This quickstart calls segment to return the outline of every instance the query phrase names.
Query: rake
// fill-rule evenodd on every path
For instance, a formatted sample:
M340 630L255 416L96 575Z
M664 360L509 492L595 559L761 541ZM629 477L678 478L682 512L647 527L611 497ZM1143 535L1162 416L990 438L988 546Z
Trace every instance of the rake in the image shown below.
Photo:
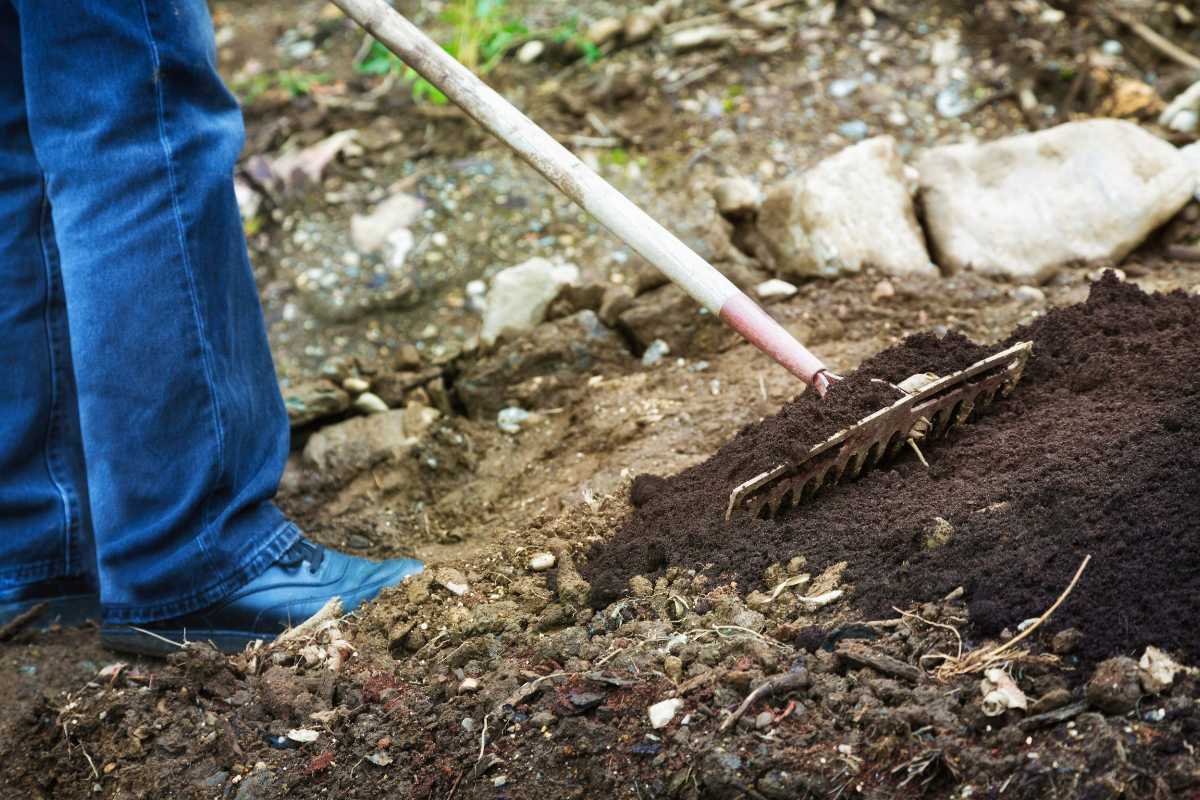
M739 334L824 397L831 383L839 379L812 353L727 278L472 73L383 0L331 0L336 6L588 213ZM1031 345L1023 343L918 389L814 447L802 462L783 464L738 486L731 495L727 518L742 509L754 514L773 513L816 494L824 486L891 458L927 420L933 437L970 417L973 410L1010 391L1019 378Z

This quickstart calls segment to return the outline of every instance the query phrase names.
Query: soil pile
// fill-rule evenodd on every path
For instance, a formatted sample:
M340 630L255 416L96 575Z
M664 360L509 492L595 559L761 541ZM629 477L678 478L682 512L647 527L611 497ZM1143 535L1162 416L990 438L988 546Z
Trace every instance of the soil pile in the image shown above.
M916 336L870 360L823 401L805 394L774 417L744 430L707 462L663 481L638 480L638 507L614 538L593 548L583 574L593 583L593 603L610 602L637 572L655 576L668 567L705 568L713 577L737 579L744 588L761 587L764 568L802 554L817 571L844 560L855 603L866 617L890 616L890 608L925 601L964 586L975 634L990 635L1045 610L1067 584L1086 553L1094 559L1068 603L1055 614L1052 629L1081 628L1085 662L1139 650L1149 643L1174 648L1194 661L1200 654L1192 623L1200 616L1200 360L1200 299L1185 294L1149 295L1107 273L1082 304L1053 311L1014 333L1009 342L1032 339L1035 351L1017 391L982 418L924 449L929 469L910 455L776 519L722 521L730 488L780 460L790 447L809 445L890 400L892 391L872 378L897 381L921 370L943 373L966 365L988 352L957 336Z

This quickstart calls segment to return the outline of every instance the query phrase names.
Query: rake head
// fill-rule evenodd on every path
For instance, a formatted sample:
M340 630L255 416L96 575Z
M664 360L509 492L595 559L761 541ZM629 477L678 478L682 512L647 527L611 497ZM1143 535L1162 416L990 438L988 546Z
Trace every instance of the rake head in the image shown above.
M894 458L907 444L939 438L949 430L966 422L985 409L999 396L1006 397L1019 381L1032 349L1032 342L1021 342L950 375L932 380L919 388L906 390L907 381L899 387L904 395L893 404L874 413L811 448L803 461L783 463L740 484L731 493L725 517L727 523L735 514L746 514L756 517L772 517L784 510L806 502L822 490L843 480L852 480L864 472Z

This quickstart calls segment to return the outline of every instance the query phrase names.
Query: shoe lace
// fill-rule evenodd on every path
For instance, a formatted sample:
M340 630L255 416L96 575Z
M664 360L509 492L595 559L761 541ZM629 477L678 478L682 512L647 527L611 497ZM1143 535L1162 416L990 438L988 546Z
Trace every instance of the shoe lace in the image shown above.
M287 551L285 551L276 562L282 566L293 568L299 568L303 562L308 562L310 573L316 573L325 556L325 547L300 537Z

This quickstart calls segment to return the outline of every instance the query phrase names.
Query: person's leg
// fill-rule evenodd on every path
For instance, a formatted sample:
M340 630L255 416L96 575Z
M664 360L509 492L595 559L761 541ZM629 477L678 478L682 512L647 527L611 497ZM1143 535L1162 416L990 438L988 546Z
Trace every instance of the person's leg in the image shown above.
M4 0L0 0L0 623L45 601L49 607L37 622L74 621L100 616L96 591L87 578L91 548L88 531L86 486L80 450L68 333L58 261L43 178L29 138L21 76L20 46L14 9Z
M243 138L240 110L217 76L212 30L204 0L114 0L80 4L54 0L12 0L17 8L30 133L47 185L62 266L105 626L100 635L109 646L149 653L164 646L162 637L210 640L230 651L310 616L335 594L349 610L422 567L403 558L380 563L329 552L303 539L271 502L288 453L289 434L233 193L232 172ZM136 622L155 631L153 636L121 623Z
M271 502L288 453L289 430L272 363L233 191L232 173L243 139L240 109L217 77L211 26L203 0L67 3L60 0L14 0L19 21L26 101L34 151L44 173L62 263L101 593L107 622L146 622L185 614L212 604L264 572L300 535Z

